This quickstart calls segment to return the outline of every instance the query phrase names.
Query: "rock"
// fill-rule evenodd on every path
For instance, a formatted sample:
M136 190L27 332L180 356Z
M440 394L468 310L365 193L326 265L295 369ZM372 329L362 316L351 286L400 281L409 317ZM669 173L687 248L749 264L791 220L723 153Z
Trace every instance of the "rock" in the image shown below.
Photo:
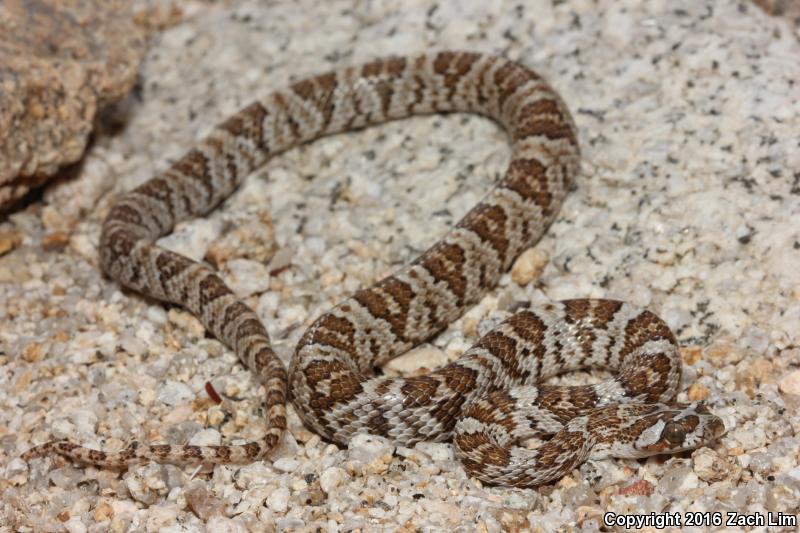
M243 210L234 214L229 224L235 225L235 229L229 232L223 232L220 239L211 243L204 258L220 270L226 262L233 258L240 259L247 259L261 263L266 265L273 257L278 248L274 235L274 230L270 212L260 207L254 214L248 210Z
M702 481L710 482L720 481L727 478L736 477L740 470L738 467L727 461L715 451L709 448L704 447L693 452L692 456L693 470Z
M291 458L280 458L273 463L273 466L278 470L285 472L291 472L297 469L300 463L295 459Z
M194 394L191 388L183 383L171 380L168 380L159 388L158 395L158 400L166 405L173 406L181 404L193 398Z
M240 489L250 489L264 483L264 479L268 479L275 474L271 469L262 462L258 462L246 465L243 465L240 469L238 475L235 480L236 487Z
M138 509L134 501L127 499L129 500L112 500L110 503L114 517L124 520L131 520L138 510Z
M213 446L220 445L221 441L221 435L216 429L210 428L206 428L194 434L189 441L189 444L199 446L205 446L209 445Z
M522 253L516 260L511 271L511 279L518 285L523 286L538 278L547 262L548 256L541 250L537 248L529 248Z
M792 22L796 27L800 27L800 2L793 0L753 0L759 6L767 13L773 16L777 16L782 17Z
M86 409L78 409L71 413L70 418L75 427L77 432L87 434L94 432L98 419L97 415L92 410Z
M162 472L159 466L148 465L143 472L134 472L130 470L122 477L128 492L133 499L147 505L153 505L157 501L159 494L158 488L166 488L163 478Z
M233 259L226 262L226 267L229 273L226 277L229 287L241 298L245 298L251 295L267 291L270 285L270 272L267 266L259 262L247 259Z
M70 237L69 233L62 231L57 231L46 235L42 238L41 245L44 250L49 251L62 251L69 243Z
M223 514L224 504L219 498L208 492L205 483L196 481L190 484L184 491L184 497L189 508L198 518L207 521L214 516L219 516Z
M102 522L110 519L114 517L114 511L112 507L109 503L105 501L101 501L94 509L92 513L93 518L98 522Z
M738 343L741 346L748 352L756 355L760 355L765 353L769 345L769 334L763 329L755 326L751 326L745 330Z
M284 513L288 510L289 496L290 496L289 491L286 487L280 487L276 489L267 497L266 502L267 507L274 512L279 513Z
M764 446L768 444L770 439L764 427L757 426L750 422L748 422L743 425L730 431L727 436L734 439L739 442L744 450L753 450Z
M17 457L12 459L5 468L4 477L11 485L20 485L28 481L28 464L19 457Z
M303 530L305 526L305 522L301 519L296 517L284 517L276 520L276 527L277 531L298 531Z
M794 468L785 474L786 478L792 481L793 484L800 487L800 466Z
M529 524L526 511L506 508L502 508L493 511L492 514L502 527L502 531L524 531L529 530Z
M149 508L150 511L147 522L147 530L152 531L162 531L176 523L180 509L175 503L163 503L158 505L151 505Z
M350 439L348 446L348 457L360 471L362 467L365 472L373 474L381 474L385 472L392 460L392 456L395 447L392 442L385 438L366 434L359 434Z
M754 473L759 473L766 476L771 470L773 466L773 457L769 454L761 452L757 452L750 455L749 463L745 466Z
M277 249L268 266L270 273L274 275L284 270L290 266L294 257L294 249L287 247Z
M0 231L0 256L1 256L15 249L22 243L24 234L18 230L14 229L12 230L8 230Z
M218 533L245 533L246 531L244 525L232 519L220 516L214 516L206 523L206 531L212 531Z
M69 466L67 466L54 470L49 473L49 480L52 485L62 488L67 488L75 486L83 477L82 473L73 467Z
M336 467L329 467L320 475L320 486L324 492L329 494L348 478L347 473L342 468Z
M699 383L694 383L688 387L687 395L690 401L699 401L704 400L708 398L710 392L708 388L703 385Z
M387 375L417 376L425 374L448 363L449 361L446 353L440 349L432 345L426 343L414 348L403 354L393 359L384 365L383 370Z
M800 395L800 370L796 370L791 372L790 372L782 377L779 382L779 387L780 391L786 394Z
M3 3L3 15L0 19L0 108L0 210L6 209L16 200L54 175L60 167L78 161L84 152L98 108L125 96L134 84L145 47L142 30L134 25L128 1L120 0L9 0Z
M721 366L735 364L742 360L745 354L744 350L738 346L730 342L724 341L716 341L704 350L704 354L711 363L716 366Z
M436 463L443 463L447 461L454 461L455 458L453 446L447 443L421 442L415 443L415 449L426 454L428 456Z
M79 517L71 517L64 525L65 530L69 533L84 533L87 531L87 527L82 523Z
M655 489L654 485L648 481L643 479L640 479L618 490L618 494L623 495L627 495L648 496L652 495Z
M687 465L675 468L670 468L658 482L658 490L663 493L673 493L690 489L695 487L698 478Z

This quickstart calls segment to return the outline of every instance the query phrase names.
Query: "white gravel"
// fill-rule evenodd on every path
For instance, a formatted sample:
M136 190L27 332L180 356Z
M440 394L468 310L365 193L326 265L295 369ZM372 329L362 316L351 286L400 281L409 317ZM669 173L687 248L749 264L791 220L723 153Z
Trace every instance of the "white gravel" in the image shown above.
M125 127L112 134L102 129L76 178L49 186L42 199L0 221L0 237L14 248L0 257L0 531L597 531L607 513L676 513L685 520L689 512L794 513L800 506L800 232L800 36L797 30L744 1L653 1L487 2L476 0L386 2L236 1L216 4L185 2L183 22L155 37L136 93L111 112ZM360 437L343 449L322 440L290 413L290 432L269 461L205 469L143 464L121 474L41 459L28 466L17 457L34 444L65 436L91 446L119 449L131 442L239 442L259 437L264 429L260 404L263 392L227 349L208 337L192 315L136 295L99 274L95 245L113 196L148 179L229 113L286 80L380 55L447 48L503 53L543 72L561 93L576 117L583 154L583 170L548 236L524 260L510 277L435 342L418 350L423 366L454 358L517 301L610 296L650 307L668 320L680 341L686 363L680 399L705 399L730 429L716 446L673 457L588 462L560 481L534 490L487 487L467 477L446 443L399 447L381 438ZM260 314L286 363L306 324L343 297L416 256L480 199L507 164L509 150L498 128L475 116L415 118L317 142L274 159L209 218L183 224L165 244L215 265ZM50 250L48 236L69 227L67 246ZM219 406L206 397L206 381L225 397ZM414 372L413 361L404 361L391 371Z

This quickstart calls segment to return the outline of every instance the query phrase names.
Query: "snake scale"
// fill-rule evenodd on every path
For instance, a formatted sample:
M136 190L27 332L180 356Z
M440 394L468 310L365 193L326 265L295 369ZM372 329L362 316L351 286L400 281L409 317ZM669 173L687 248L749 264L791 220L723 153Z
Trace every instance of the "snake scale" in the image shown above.
M457 361L424 376L405 378L375 376L372 369L437 334L494 286L522 251L536 243L554 218L579 165L579 150L572 118L560 98L540 76L523 65L495 56L463 52L441 52L405 57L389 57L305 79L272 93L232 115L164 172L122 196L113 204L102 228L99 249L102 268L119 283L154 298L180 304L196 315L213 335L230 347L265 386L268 429L260 441L231 446L133 445L119 452L96 451L62 440L39 445L26 452L25 459L54 454L97 466L118 467L149 461L181 463L246 463L262 458L277 445L286 426L287 393L305 424L329 440L345 444L356 433L370 432L409 446L418 441L452 441L467 473L492 484L530 487L562 477L587 458L634 457L688 450L708 443L723 433L724 424L701 404L674 404L681 372L680 357L675 338L663 321L649 311L611 300L572 300L517 312L483 337ZM464 111L490 117L506 130L511 144L511 160L503 179L442 238L408 265L347 299L317 319L300 338L288 373L272 349L267 332L256 314L239 300L211 268L153 244L179 221L206 214L229 196L245 177L275 154L320 137L415 115ZM542 384L547 377L567 371L597 366L615 371L615 377L594 385L563 387ZM529 449L519 442L537 434L551 437L537 448Z

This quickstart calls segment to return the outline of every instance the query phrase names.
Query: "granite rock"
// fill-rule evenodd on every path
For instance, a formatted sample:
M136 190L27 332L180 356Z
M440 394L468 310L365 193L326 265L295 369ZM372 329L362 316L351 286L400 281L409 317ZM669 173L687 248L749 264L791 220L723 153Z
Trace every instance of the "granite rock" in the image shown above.
M133 86L145 48L143 31L134 24L129 2L122 0L8 0L3 2L0 17L0 211L8 208L13 202L57 173L61 167L78 161L85 151L97 112L102 107L123 97Z

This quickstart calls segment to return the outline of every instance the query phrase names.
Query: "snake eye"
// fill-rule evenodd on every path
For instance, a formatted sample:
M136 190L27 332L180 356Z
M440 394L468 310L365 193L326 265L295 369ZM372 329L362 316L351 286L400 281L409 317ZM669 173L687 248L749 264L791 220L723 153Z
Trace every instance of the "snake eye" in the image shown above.
M684 429L681 424L674 422L670 422L666 424L662 433L662 438L666 439L669 443L677 445L681 444L686 436L686 433Z

